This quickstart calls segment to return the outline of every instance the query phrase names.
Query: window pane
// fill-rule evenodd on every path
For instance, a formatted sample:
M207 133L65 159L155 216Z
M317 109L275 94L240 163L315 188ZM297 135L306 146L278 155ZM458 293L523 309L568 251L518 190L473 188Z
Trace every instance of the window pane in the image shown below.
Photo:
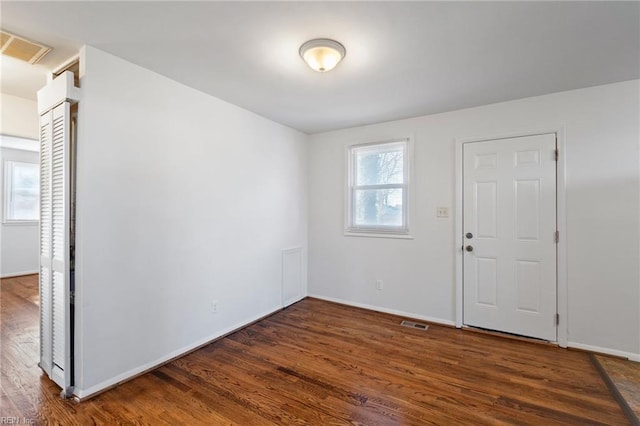
M402 184L404 179L404 144L387 144L380 147L367 147L356 150L356 185L397 184Z
M375 227L385 226L394 227L403 227L403 189L399 188L394 189L360 190L355 190L354 225L364 227L370 226Z
M8 220L39 220L39 169L38 164L14 162L9 162L10 180L8 199Z

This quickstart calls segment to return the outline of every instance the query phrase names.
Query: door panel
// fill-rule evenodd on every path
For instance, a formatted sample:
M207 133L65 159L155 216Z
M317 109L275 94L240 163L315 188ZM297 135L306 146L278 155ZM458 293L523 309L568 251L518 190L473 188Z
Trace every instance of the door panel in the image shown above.
M463 258L463 291L464 301L463 322L468 325L556 341L556 246L555 242L556 220L556 166L555 157L556 141L555 134L540 135L470 143L463 145L464 178L463 197L463 234L470 234L471 238L464 237L465 248Z
M476 226L478 237L488 239L490 238L495 239L497 235L497 182L492 181L490 182L476 182L475 187L476 197L475 195L476 213Z
M541 183L539 179L533 180L517 180L515 183L515 201L516 209L515 213L516 227L516 239L523 240L537 241L539 238L539 230L540 190Z
M52 337L52 287L51 264L51 187L50 182L52 138L52 114L48 112L40 117L40 238L40 266L39 283L40 305L40 366L50 377L52 372L53 358L52 354L53 348Z
M476 258L477 284L477 304L479 304L494 307L497 305L497 261L493 258Z
M517 309L536 313L540 311L540 296L538 290L540 286L540 262L536 261L518 260L516 264L516 269Z

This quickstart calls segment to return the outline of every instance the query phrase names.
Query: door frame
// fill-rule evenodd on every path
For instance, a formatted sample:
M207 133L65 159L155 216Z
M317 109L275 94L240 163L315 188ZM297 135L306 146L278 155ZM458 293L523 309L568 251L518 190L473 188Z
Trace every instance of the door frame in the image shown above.
M559 316L559 322L557 326L557 344L561 347L566 348L568 343L568 295L567 272L567 237L566 214L566 189L565 185L566 163L565 134L564 126L557 126L531 130L486 136L458 138L455 139L455 243L455 324L457 328L463 328L463 184L463 145L467 143L478 142L555 133L559 155L556 172L556 209L557 227L560 237L557 246L556 282L557 286L557 312Z

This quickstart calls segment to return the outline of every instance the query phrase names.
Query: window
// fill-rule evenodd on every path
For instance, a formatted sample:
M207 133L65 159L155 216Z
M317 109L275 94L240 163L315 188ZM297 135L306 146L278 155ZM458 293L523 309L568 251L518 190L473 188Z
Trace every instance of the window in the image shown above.
M404 139L381 143L354 145L348 148L348 192L347 233L402 234L408 234L408 165L409 139Z
M26 222L39 220L39 165L35 163L12 161L5 161L4 216L4 221L8 223L13 222Z

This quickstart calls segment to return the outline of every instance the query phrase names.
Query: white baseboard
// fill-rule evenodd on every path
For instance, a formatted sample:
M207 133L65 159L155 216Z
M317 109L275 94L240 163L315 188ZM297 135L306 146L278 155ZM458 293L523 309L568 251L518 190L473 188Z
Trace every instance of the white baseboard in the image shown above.
M573 342L568 342L568 348L574 348L584 350L592 352L606 354L626 358L632 361L640 362L640 354L622 351L606 348L579 343Z
M174 351L158 359L137 367L97 384L85 389L74 388L74 395L81 400L85 400L97 395L116 386L155 369L173 360L185 355L209 344L225 336L243 328L282 309L283 308L279 306L254 316L242 322L222 330L213 335L208 336L194 343Z
M0 278L9 278L22 276L29 275L38 274L39 272L38 270L35 270L31 271L26 271L16 272L4 273L0 275Z
M336 303L370 310L380 312L406 317L407 318L416 319L449 326L455 326L455 321L452 320L448 320L421 315L414 313L406 312L388 308L370 305L341 299L323 296L315 294L308 294L308 297L310 297Z

